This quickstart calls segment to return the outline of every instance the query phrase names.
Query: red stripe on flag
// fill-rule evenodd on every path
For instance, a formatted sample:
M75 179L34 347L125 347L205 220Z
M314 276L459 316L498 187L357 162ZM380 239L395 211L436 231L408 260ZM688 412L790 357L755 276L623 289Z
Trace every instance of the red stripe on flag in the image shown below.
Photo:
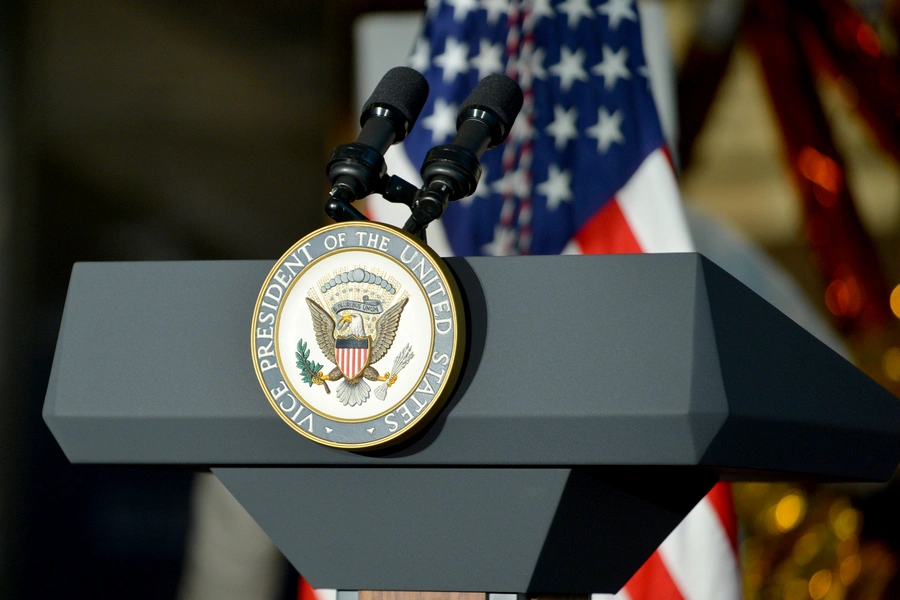
M664 154L671 169L673 173L676 173L676 177L678 172L675 164L670 150L667 144L661 147L660 149Z
M593 216L574 236L583 254L629 254L642 253L643 251L634 235L617 202L613 199Z
M658 551L655 551L650 557L625 585L624 589L632 599L675 600L685 600L671 576Z
M734 550L736 555L738 555L737 517L734 509L733 498L730 484L721 482L716 484L707 496L718 516L722 526Z
M298 577L298 583L297 600L317 600L316 594L314 589L300 574Z

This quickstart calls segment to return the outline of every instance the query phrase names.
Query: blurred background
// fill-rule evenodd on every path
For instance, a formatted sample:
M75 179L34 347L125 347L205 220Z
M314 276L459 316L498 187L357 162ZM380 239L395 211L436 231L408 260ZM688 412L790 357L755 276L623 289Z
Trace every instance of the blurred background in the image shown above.
M356 119L355 80L353 27L357 20L385 10L397 15L422 8L419 1L98 0L82 4L55 0L12 0L0 5L0 474L0 598L173 598L183 575L193 473L172 470L70 465L39 417L71 267L75 261L223 259L275 259L301 236L326 223L324 166L333 147L355 138ZM857 364L894 392L900 391L900 291L900 165L900 76L896 62L900 3L893 1L668 0L655 3L664 6L678 83L680 141L677 150L686 204L698 220L747 241L778 275L790 275L819 318L830 323ZM737 485L734 492L744 528L745 597L787 599L900 598L900 493L897 486L841 486L763 483ZM284 565L280 597L296 597L296 574Z

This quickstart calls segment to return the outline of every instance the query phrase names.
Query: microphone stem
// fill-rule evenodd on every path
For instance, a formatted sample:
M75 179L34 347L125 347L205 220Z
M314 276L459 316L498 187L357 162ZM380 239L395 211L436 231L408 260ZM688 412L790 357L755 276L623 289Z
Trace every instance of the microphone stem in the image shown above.
M491 131L487 124L482 120L475 118L471 118L463 121L458 128L457 134L453 141L454 145L461 146L471 151L476 158L480 157L487 148L491 140Z
M331 190L328 201L325 208L327 214L337 222L353 221L355 220L364 221L368 221L368 218L351 204L355 198L353 192L348 188L341 185L337 185Z
M377 150L380 155L384 154L397 138L395 126L388 118L369 118L366 121L357 139L357 143L371 147Z

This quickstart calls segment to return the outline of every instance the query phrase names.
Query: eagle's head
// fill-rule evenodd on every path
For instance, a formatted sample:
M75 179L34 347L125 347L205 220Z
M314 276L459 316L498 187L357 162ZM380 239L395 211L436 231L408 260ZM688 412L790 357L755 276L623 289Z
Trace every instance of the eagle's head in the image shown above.
M341 332L341 334L347 336L366 337L365 331L362 317L357 313L353 312L344 315L337 323L337 330Z

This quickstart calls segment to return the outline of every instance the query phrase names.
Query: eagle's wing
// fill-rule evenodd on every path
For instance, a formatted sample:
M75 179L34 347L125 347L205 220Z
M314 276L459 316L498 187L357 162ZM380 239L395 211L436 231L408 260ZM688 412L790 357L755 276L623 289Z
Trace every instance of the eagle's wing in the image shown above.
M312 299L307 296L306 300L311 312L316 339L320 348L326 359L335 364L335 344L334 337L335 321L327 311L320 306Z
M408 300L408 296L404 296L401 300L386 310L376 323L376 330L371 351L370 365L376 363L387 353L395 338L401 314Z

